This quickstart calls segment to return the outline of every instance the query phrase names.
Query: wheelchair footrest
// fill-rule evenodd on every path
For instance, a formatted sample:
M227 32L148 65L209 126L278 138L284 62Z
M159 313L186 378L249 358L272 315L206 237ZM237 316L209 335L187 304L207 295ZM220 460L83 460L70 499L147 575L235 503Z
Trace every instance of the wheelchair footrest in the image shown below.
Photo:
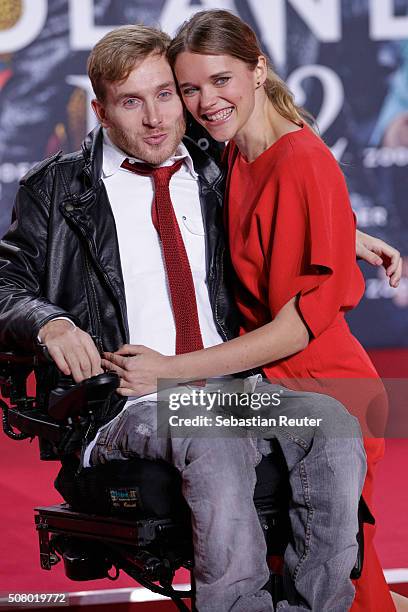
M92 580L98 578L110 577L109 572L113 565L118 573L120 568L143 584L143 581L158 581L163 585L170 585L176 569L182 565L187 567L190 562L189 550L178 549L183 537L179 526L171 519L158 519L154 518L130 521L107 516L90 515L70 510L67 504L36 508L35 521L39 536L41 568L49 570L63 557L66 576L73 580Z
M72 511L67 504L45 507L37 507L35 519L36 525L39 535L43 532L65 534L85 538L99 539L106 543L110 542L130 546L147 546L158 538L180 528L170 519L148 519L133 521L119 519L115 517L91 515Z

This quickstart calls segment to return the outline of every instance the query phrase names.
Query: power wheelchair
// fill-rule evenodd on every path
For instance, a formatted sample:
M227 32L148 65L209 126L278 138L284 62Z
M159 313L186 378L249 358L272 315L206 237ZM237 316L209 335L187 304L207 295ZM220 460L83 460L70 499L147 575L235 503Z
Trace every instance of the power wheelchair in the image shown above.
M193 558L189 509L181 494L180 476L176 469L168 463L137 458L126 461L112 461L104 465L79 469L80 462L73 449L78 447L91 429L96 413L105 409L118 384L117 375L111 371L77 384L58 373L54 365L46 362L43 357L0 352L0 388L2 396L9 399L9 405L0 398L0 406L3 411L3 430L6 435L15 440L39 437L40 459L61 461L61 468L54 485L67 503L34 509L39 541L41 568L48 570L62 559L67 578L78 581L102 578L116 579L121 569L143 586L172 600L179 611L190 610L182 599L191 598L194 606L194 580L189 591L177 590L171 586L176 570L182 567L193 570ZM283 598L282 558L291 534L288 516L290 494L286 465L277 444L270 455L263 458L257 468L257 483L254 495L254 501L267 544L270 573L269 589L275 603ZM363 560L362 523L364 519L364 505L360 504L359 517L360 528L358 536L359 552L351 577L356 579L361 575ZM38 382L44 374L44 368L53 372L55 382L45 393ZM33 370L37 381L36 397L28 397L26 380Z

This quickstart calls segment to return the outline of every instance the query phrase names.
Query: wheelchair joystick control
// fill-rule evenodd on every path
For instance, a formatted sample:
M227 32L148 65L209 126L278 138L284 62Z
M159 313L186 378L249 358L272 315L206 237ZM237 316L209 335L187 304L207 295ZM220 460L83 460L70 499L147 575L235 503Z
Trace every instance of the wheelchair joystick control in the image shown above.
M119 385L119 376L114 372L107 372L82 381L84 382L76 384L62 385L51 391L49 399L48 410L49 415L59 421L63 421L81 414L85 405L89 409L93 408L93 404L108 402L113 393Z

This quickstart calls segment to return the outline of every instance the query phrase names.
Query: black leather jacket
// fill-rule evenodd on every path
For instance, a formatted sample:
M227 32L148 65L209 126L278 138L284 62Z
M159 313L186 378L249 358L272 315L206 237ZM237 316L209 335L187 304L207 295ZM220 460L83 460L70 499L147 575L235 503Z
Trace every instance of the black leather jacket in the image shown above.
M93 336L99 350L114 351L129 340L125 295L115 223L104 185L101 179L102 157L102 131L97 127L84 141L81 151L64 155L58 153L35 166L21 181L13 213L13 223L0 244L0 350L36 350L38 330L48 321L56 316L68 316L79 326ZM224 174L216 163L192 141L186 137L185 142L193 159L195 169L199 176L200 199L206 232L206 260L209 295L217 329L225 340L235 336L237 329L237 315L225 284L228 262L221 227Z

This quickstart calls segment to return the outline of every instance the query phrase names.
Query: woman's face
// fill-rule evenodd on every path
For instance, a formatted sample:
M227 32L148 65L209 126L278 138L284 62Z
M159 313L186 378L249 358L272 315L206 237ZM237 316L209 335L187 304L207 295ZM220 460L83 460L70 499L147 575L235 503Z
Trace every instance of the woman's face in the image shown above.
M185 51L178 55L175 65L175 72L183 99L186 107L198 122L203 125L214 139L221 142L233 139L247 123L253 111L255 103L255 89L259 80L258 69L251 70L246 63L228 55L202 55Z

